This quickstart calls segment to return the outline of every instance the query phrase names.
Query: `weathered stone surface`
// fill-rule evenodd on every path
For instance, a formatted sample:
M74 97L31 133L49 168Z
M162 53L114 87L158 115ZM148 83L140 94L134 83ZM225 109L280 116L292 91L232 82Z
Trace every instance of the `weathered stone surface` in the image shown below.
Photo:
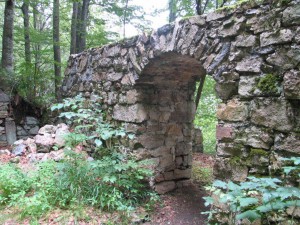
M175 169L174 172L175 179L189 179L191 176L191 169L179 170L181 169Z
M232 157L237 156L237 157L241 156L244 150L244 148L240 145L238 145L234 143L218 143L217 148L217 153L216 151L218 157Z
M139 123L144 121L146 120L148 116L147 113L142 104L136 104L134 105L128 106L116 105L113 110L113 117L116 121L117 120L128 122L135 122Z
M224 141L228 140L232 140L234 134L232 126L225 126L221 124L218 124L216 130L216 136L217 140Z
M287 51L286 49L279 49L274 53L267 58L267 62L278 67L278 68L286 70L291 69L292 69L297 66L300 62L300 47L298 46L291 46L291 49Z
M9 96L0 89L0 102L9 102L10 100Z
M283 24L286 26L290 26L292 24L300 24L300 5L298 4L286 8L283 12L282 17Z
M256 92L257 92L257 82L256 82L258 78L257 76L241 76L240 79L238 89L238 93L243 97L250 97L255 96L257 95L253 93Z
M150 157L154 162L153 170L158 172L152 181L160 184L164 191L174 189L174 182L180 183L188 179L192 160L192 147L200 146L197 140L192 143L193 135L191 131L195 112L195 84L206 74L212 75L216 81L216 93L223 101L218 110L219 125L217 131L217 178L232 178L239 181L245 179L248 173L267 174L269 163L266 157L253 156L260 151L268 153L275 149L274 136L284 132L285 139L293 133L300 132L299 86L298 81L300 60L298 0L293 0L282 7L267 2L253 7L245 3L240 8L227 12L216 13L184 19L163 27L147 35L141 35L125 41L89 50L71 57L62 90L64 96L74 96L79 90L87 97L98 93L103 97L102 104L108 120L129 123L128 127L137 136L127 144L141 159ZM277 83L270 92L265 78L271 75L276 79L269 79ZM8 111L0 105L0 112ZM164 185L162 183L166 181L173 181ZM251 154L251 160L245 159Z
M174 181L166 181L164 182L163 182L156 184L155 189L155 191L159 194L164 194L173 190L176 188L176 185Z
M225 17L226 16L225 12L217 13L218 12L214 12L209 14L208 13L206 20L208 22L215 20L221 19Z
M274 141L274 138L272 134L265 129L259 128L260 127L251 126L253 127L246 128L244 132L246 137L245 144L254 148L257 148L270 149Z
M57 127L53 125L46 125L42 127L41 127L38 133L38 134L42 135L49 134L54 134L56 130Z
M261 34L260 37L260 43L261 47L262 47L274 44L279 44L291 42L294 36L293 32L289 29L284 29L282 30L281 30L273 32L266 32Z
M10 144L12 144L17 140L16 135L16 127L15 123L12 119L8 118L6 118L5 123L5 133L6 131L7 142Z
M34 137L36 144L40 145L49 146L55 145L54 144L54 139L52 134L46 133L42 135L39 135L35 136L35 139Z
M219 83L216 84L216 92L218 97L223 100L227 100L238 93L238 82L232 81L231 82Z
M293 70L286 72L284 75L284 79L283 84L285 97L289 99L300 99L300 72L295 70Z
M55 144L60 147L65 145L65 136L70 133L69 128L67 125L62 123L63 124L59 124L58 123L57 128L55 132L54 144Z
M137 142L141 144L144 147L148 149L152 149L157 148L163 146L164 142L164 137L163 135L147 134L147 133L137 137Z
M237 64L236 69L237 71L242 72L252 73L257 73L261 72L262 60L261 58L257 57L248 57L250 58L246 58Z
M300 154L300 134L298 133L291 133L287 135L283 134L276 135L275 140L275 144L274 146L276 151L287 151L287 152Z
M14 156L19 156L23 155L26 151L26 145L22 144L15 146L13 150L12 149L12 154L16 155Z
M34 117L26 117L25 120L25 124L30 125L38 125L39 123L39 121Z
M292 119L290 115L292 115L291 110L291 105L286 100L277 98L257 98L251 102L250 109L251 107L250 113L251 121L255 124L260 125L274 129L280 131L288 131L292 130L293 126Z
M232 99L234 100L231 100L226 104L223 103L218 105L217 115L218 119L226 121L244 121L247 119L248 115L248 105L246 102L242 102L237 99Z
M238 47L254 47L256 43L257 39L258 38L254 35L239 35L241 36L237 36L235 44Z
M31 135L35 135L38 134L39 128L40 127L36 126L34 127L29 130L29 134Z

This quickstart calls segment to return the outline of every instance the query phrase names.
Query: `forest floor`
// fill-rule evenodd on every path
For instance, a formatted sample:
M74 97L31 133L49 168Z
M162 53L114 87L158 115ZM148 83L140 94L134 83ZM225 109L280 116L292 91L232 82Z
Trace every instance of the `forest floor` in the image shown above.
M204 202L203 198L206 194L204 186L210 183L213 178L212 173L212 169L214 162L214 157L210 155L199 153L193 154L193 172L192 179L189 185L164 195L160 195L160 200L156 205L150 214L146 213L144 209L140 209L132 215L138 218L134 224L155 225L202 225L206 224L207 216L200 213L209 210L204 206ZM98 224L108 225L115 224L133 224L130 222L122 220L127 217L116 213L104 213L96 209L87 207L69 210L54 210L37 221L33 223L31 219L26 219L21 222L17 219L19 213L12 208L0 208L0 224L7 225L28 225L32 224L55 225L65 224L70 225L76 224L81 225ZM0 163L6 163L10 161L10 157L4 155L0 155ZM31 167L28 162L20 160L21 167L27 169Z

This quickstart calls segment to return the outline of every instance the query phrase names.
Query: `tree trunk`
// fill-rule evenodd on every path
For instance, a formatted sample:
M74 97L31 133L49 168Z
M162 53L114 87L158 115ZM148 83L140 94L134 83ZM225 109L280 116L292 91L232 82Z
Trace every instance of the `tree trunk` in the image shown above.
M128 0L125 1L124 13L122 14L124 14L123 17L123 37L125 40L126 32L126 20L127 14L128 4Z
M77 48L77 53L84 51L86 47L86 37L87 21L89 10L89 6L90 0L83 0L82 6L81 10L79 6L78 14L80 17L78 21L77 34L77 38L76 42Z
M29 67L31 63L31 49L30 45L31 45L30 41L29 24L29 5L27 1L28 0L24 0L23 4L21 8L23 14L24 26L24 32L25 50L25 61L27 65L25 66Z
M176 0L169 0L169 23L174 22L176 19Z
M75 54L76 52L76 38L77 30L78 14L78 9L79 5L78 2L74 1L73 4L72 20L71 25L71 37L70 50L70 54Z
M15 4L14 0L7 0L5 4L4 15L4 24L3 28L2 45L2 53L1 66L4 71L4 72L9 74L13 73L13 66L14 62L13 53L13 39L14 19L14 8Z
M54 0L53 3L53 45L54 57L54 61L55 81L55 95L57 99L59 98L58 89L59 84L61 77L61 60L60 47L59 28L60 19L59 16L59 0Z
M40 44L36 43L34 45L34 65L33 80L32 85L33 83L33 88L32 86L33 91L32 95L32 99L35 98L37 91L36 89L37 87L36 79L39 73L40 67L40 48L41 48ZM38 18L38 12L37 5L35 2L32 4L33 10L33 25L36 32L40 32L40 24Z

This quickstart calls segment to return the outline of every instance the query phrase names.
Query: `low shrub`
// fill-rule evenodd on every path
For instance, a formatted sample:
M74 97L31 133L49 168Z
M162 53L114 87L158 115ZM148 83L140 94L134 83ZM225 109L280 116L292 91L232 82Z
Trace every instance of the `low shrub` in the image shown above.
M291 186L287 178L293 171L297 171L296 178L299 182L300 157L294 157L282 160L289 161L293 162L293 165L283 167L284 177L283 179L268 177L262 178L252 177L248 177L246 181L238 184L231 181L227 182L217 180L213 182L212 186L208 187L207 189L212 195L204 198L206 202L206 206L211 205L211 210L205 213L209 213L210 224L240 224L244 221L253 222L257 220L261 221L262 224L277 224L281 221L287 221L291 224L299 224L295 217L296 209L299 209L300 205L300 187Z

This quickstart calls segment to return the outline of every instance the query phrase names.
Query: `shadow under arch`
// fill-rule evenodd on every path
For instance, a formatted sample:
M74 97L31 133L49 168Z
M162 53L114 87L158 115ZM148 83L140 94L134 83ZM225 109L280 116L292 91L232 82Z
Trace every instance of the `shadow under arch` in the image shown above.
M193 122L195 114L195 100L194 98L196 82L201 78L205 76L206 72L199 61L189 56L173 52L167 52L160 55L152 60L147 64L136 82L135 86L141 102L148 115L148 119L144 125L144 130L137 138L136 150L143 150L153 158L156 164L154 181L155 189L158 193L165 193L183 185L185 181L191 177L192 151L192 136Z

